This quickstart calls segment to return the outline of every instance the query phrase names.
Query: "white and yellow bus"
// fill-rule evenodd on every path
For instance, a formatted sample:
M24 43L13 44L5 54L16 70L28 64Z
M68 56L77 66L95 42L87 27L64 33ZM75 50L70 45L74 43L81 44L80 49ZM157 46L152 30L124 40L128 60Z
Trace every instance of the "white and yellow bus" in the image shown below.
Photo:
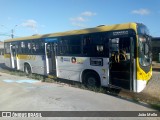
M109 26L100 26L93 28L84 29L58 33L39 35L31 36L27 37L17 38L6 40L4 44L5 50L4 59L5 57L5 63L8 67L26 72L26 74L35 73L45 75L53 75L59 78L75 81L81 82L89 86L113 86L130 90L135 92L139 92L143 90L152 76L151 55L151 37L146 26L142 24L136 23L128 23L124 24L117 24Z

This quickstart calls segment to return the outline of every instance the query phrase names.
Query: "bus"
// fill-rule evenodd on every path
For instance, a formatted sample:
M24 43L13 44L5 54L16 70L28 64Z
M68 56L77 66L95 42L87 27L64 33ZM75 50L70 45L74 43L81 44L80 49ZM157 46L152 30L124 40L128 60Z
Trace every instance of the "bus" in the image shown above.
M23 71L27 74L35 73L47 76L55 76L58 78L70 80L80 82L88 86L95 86L114 87L121 88L136 92L140 92L144 89L148 82L151 78L152 74L152 68L151 37L147 28L144 24L138 23L126 23L122 24L108 25L103 25L92 28L56 33L40 35L35 35L27 37L9 39L4 41L4 57L6 66L18 70Z

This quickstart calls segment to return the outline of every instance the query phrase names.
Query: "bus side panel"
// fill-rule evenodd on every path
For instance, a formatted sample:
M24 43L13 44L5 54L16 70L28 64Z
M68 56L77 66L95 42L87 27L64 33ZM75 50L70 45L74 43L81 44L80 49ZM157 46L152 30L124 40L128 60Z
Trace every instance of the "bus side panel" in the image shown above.
M7 67L11 68L12 67L11 64L11 55L9 54L4 54L4 62Z
M2 55L0 55L0 63L4 63L5 61L4 60L4 56Z
M69 79L70 80L82 82L83 81L79 78L83 78L81 76L83 71L87 69L93 70L98 73L99 76L101 80L101 85L103 86L107 86L108 84L109 76L108 72L109 74L108 67L108 60L107 58L103 58L103 65L101 66L97 66L91 65L90 60L92 59L89 57L75 57L57 56L57 77L65 79Z
M27 63L30 65L32 72L33 73L44 75L47 75L46 70L45 57L42 55L18 55L18 59L20 68L18 68L22 71L24 71L24 64Z
M83 70L83 65L81 64L77 64L77 63L72 61L72 57L61 56L57 56L57 77L70 80L79 81L80 81L80 75L82 68Z
M109 72L109 58L103 58L103 68L101 68L101 73L100 71L101 75L100 74L101 78L101 84L102 86L106 86L107 87L109 83L109 75L110 77Z

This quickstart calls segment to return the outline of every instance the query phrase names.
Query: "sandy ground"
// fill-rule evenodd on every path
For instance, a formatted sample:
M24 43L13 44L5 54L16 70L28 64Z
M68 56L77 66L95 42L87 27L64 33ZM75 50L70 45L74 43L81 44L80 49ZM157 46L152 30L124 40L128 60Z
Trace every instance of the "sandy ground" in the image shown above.
M142 92L138 93L134 93L126 91L121 91L119 95L122 96L129 98L136 98L138 100L143 101L149 103L155 103L160 104L160 63L153 62L153 74L151 79L148 83L144 90Z

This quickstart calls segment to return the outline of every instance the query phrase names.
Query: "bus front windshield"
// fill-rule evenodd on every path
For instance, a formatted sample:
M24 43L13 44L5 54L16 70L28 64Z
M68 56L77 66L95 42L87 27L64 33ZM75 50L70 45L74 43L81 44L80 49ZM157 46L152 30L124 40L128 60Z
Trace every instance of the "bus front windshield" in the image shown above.
M150 65L152 60L151 51L151 41L150 37L146 35L147 36L139 36L139 61L140 65L145 66L149 66Z

